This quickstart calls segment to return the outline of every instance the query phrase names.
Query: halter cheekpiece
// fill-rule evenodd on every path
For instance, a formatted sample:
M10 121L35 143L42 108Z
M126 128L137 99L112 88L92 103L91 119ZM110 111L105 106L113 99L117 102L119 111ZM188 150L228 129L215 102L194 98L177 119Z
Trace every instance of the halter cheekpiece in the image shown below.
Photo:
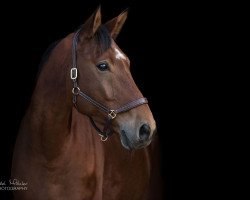
M124 112L128 111L143 104L147 104L148 103L147 99L143 97L136 100L130 102L122 106L117 109L110 109L93 99L85 93L80 90L80 88L77 83L77 72L78 74L77 65L77 51L76 51L79 33L80 33L81 29L80 29L74 34L72 44L72 67L70 71L70 77L73 83L72 94L73 92L73 103L77 109L77 96L80 96L87 101L98 108L98 109L107 114L107 119L105 124L103 130L99 129L91 116L88 116L93 126L97 131L100 136L102 141L106 141L111 134L112 134L111 124L113 119L115 119L118 114Z

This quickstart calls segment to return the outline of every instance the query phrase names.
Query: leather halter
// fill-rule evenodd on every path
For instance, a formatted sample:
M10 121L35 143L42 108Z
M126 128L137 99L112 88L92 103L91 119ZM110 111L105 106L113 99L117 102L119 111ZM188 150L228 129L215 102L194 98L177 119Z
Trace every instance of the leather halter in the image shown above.
M70 76L73 83L73 87L72 91L73 95L73 103L77 110L77 96L80 96L87 101L98 108L98 109L107 114L107 119L104 127L103 130L100 130L95 123L91 116L88 116L90 119L93 126L97 131L100 136L102 141L106 141L108 138L108 136L112 134L111 126L112 120L116 118L117 114L125 112L130 110L143 104L147 104L148 103L147 99L143 97L130 102L116 109L110 109L102 104L93 99L85 93L81 91L77 83L77 52L76 47L77 49L78 36L81 30L80 28L74 35L72 45L72 67L70 72Z

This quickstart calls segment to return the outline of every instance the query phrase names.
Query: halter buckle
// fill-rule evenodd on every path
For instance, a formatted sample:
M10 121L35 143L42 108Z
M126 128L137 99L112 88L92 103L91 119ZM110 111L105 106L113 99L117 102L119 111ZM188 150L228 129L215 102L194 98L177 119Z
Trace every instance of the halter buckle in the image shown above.
M77 68L73 67L75 68L71 68L70 75L71 79L74 80L77 78Z
M115 110L110 110L108 114L108 115L110 119L114 119L116 117L117 113L116 114Z

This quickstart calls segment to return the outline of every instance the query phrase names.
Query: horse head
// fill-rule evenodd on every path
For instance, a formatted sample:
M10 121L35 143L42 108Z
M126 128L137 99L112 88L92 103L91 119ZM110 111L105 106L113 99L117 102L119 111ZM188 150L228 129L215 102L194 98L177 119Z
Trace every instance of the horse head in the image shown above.
M136 149L144 147L150 144L156 128L156 125L153 116L147 103L145 100L137 106L131 106L131 102L135 102L138 103L137 99L144 100L143 96L133 80L130 70L130 61L126 54L119 48L115 41L127 17L127 11L122 12L121 14L104 24L102 24L100 8L98 8L84 24L78 32L77 43L75 48L77 71L77 89L78 87L94 101L99 102L107 108L119 108L123 105L126 105L122 108L127 112L122 112L114 116L111 127L114 132L119 133L122 145L128 149ZM105 126L107 116L100 109L87 101L80 99L78 94L77 97L77 108L79 112L88 116L100 126ZM79 92L73 89L73 94ZM130 109L125 109L127 105Z

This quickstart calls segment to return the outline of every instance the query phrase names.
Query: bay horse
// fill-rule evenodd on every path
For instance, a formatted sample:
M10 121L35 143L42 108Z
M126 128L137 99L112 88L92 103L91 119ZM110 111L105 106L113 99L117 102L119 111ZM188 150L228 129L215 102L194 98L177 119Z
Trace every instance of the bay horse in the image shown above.
M137 87L130 72L130 62L128 58L117 45L115 41L127 17L127 11L122 12L121 14L104 24L101 23L101 12L99 7L86 21L78 31L70 34L55 45L49 54L41 69L29 106L21 124L14 151L12 167L12 178L27 183L27 191L14 191L14 199L21 200L129 200L161 199L159 165L158 160L159 152L154 150L158 145L157 140L152 140L156 128L156 124L147 102Z

